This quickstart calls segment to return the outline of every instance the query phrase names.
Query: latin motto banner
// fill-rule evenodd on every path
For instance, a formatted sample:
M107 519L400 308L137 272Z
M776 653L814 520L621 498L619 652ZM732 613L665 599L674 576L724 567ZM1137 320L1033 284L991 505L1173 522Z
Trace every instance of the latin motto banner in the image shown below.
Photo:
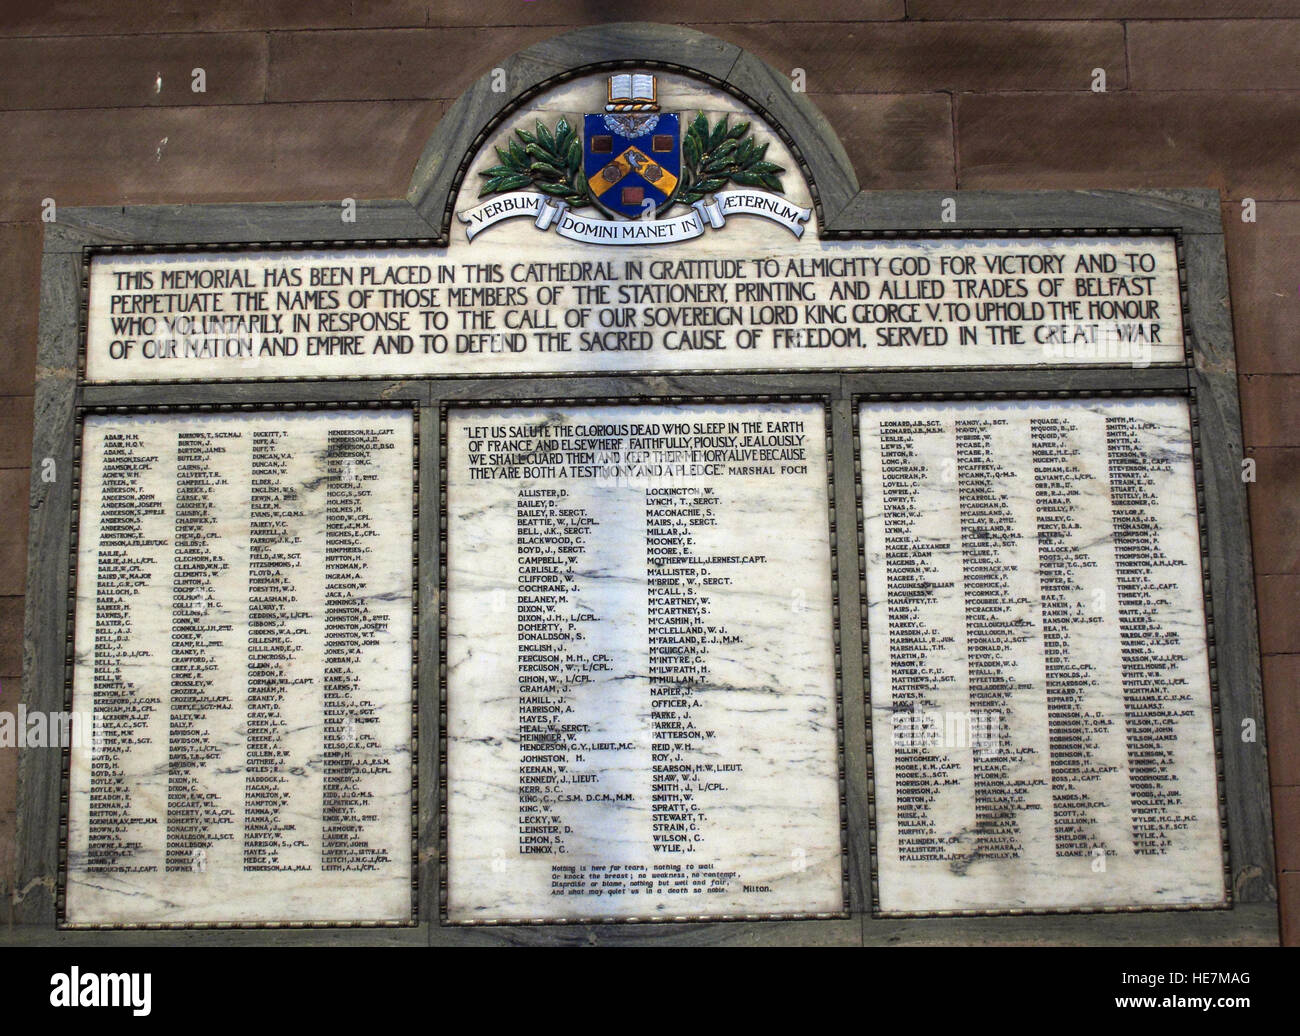
M504 220L527 216L532 217L538 229L544 231L553 228L562 237L584 243L602 245L673 243L689 240L703 235L707 226L720 231L729 215L753 215L778 223L800 238L812 210L799 207L768 192L738 189L716 193L712 201L706 199L693 203L691 212L673 219L618 221L580 216L564 201L531 192L509 193L457 214L461 222L467 224L466 235L470 241L480 232Z

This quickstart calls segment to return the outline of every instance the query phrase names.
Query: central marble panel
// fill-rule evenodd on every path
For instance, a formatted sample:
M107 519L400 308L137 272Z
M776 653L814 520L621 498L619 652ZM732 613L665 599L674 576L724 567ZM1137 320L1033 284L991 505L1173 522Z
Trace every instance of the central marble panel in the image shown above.
M451 408L447 423L447 914L450 922L808 916L837 914L845 910L826 413L822 403L725 404L721 405L578 405L543 409Z

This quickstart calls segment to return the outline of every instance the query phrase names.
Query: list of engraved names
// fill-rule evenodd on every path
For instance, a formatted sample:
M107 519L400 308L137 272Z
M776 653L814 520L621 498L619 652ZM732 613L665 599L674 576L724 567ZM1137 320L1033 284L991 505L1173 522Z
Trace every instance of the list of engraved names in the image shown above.
M407 919L411 908L411 597L413 426L409 410L92 416L85 419L76 624L75 709L92 715L96 737L72 757L67 914L70 922L88 924Z
M890 911L1213 904L1223 901L1224 887L1199 539L1187 405L1181 398L863 405L861 418L873 752L875 761L881 908Z
M538 918L719 916L835 913L843 909L825 415L820 404L596 406L547 411L453 409L448 426L448 608L449 918L454 921Z

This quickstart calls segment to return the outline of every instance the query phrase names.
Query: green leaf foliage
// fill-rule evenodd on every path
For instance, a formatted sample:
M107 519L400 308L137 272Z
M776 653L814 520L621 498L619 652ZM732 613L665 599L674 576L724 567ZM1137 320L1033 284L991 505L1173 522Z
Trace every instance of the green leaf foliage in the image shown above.
M494 148L499 163L478 173L486 179L478 196L513 191L530 187L552 196L563 198L573 209L591 205L586 182L582 172L582 146L576 130L564 117L560 117L553 131L539 120L531 133L519 127L505 146Z
M706 114L700 111L688 124L682 138L682 171L675 201L690 205L731 183L784 193L779 174L785 171L782 167L765 159L768 143L759 144L750 135L751 123L744 120L731 125L727 116L712 124ZM592 204L583 167L583 150L579 132L562 116L552 130L539 120L531 133L519 127L505 145L494 148L498 163L478 173L486 179L479 196L512 191L530 187L568 202L575 209Z
M730 183L764 188L777 193L784 193L779 175L784 168L765 160L768 144L758 144L749 134L752 124L745 120L732 125L726 116L711 126L705 113L699 112L686 129L682 144L683 172L676 200L689 205Z

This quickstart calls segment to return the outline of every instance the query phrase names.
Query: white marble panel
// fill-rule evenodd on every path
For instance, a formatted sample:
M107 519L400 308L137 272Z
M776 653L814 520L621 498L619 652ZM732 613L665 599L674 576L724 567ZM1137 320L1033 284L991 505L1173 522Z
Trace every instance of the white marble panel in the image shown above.
M1199 539L1187 403L1179 398L863 404L860 425L880 909L886 912L1219 905L1225 894Z
M861 408L862 494L866 536L867 612L880 903L884 912L1213 905L1225 896L1197 514L1186 399L1080 399L1048 402L871 403Z
M412 908L412 571L413 415L395 410L182 415L93 415L85 419L77 571L74 712L92 717L95 736L72 750L66 914L69 923L93 925L319 921L408 921Z
M452 409L448 423L448 633L447 637L448 913L451 922L830 914L843 910L825 412L819 404L568 406L561 409Z

